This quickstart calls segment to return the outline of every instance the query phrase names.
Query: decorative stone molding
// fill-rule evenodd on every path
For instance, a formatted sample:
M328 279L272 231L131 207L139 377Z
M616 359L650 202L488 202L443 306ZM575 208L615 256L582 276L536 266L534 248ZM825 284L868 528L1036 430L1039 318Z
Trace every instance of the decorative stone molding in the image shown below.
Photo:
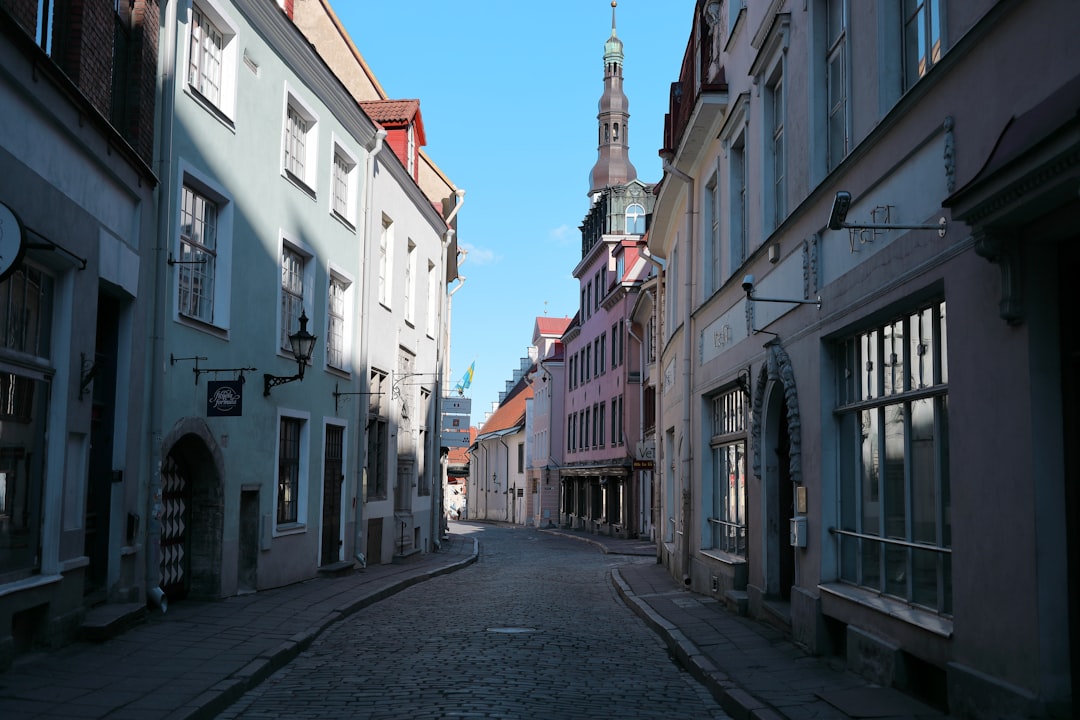
M943 126L945 134L944 139L944 151L943 155L947 190L950 194L954 192L956 188L955 140L954 133L955 122L953 116L947 116L944 122Z
M789 452L789 470L792 482L802 485L801 462L801 422L795 378L790 358L780 343L772 340L767 346L768 356L759 371L753 396L751 434L753 472L756 477L761 478L762 426L763 400L768 381L779 382L783 389L788 426Z
M972 234L976 254L999 266L1001 277L1001 298L999 302L999 316L1012 326L1022 323L1024 318L1021 273L1021 255L1014 240L1007 239L999 233L995 233L979 227Z

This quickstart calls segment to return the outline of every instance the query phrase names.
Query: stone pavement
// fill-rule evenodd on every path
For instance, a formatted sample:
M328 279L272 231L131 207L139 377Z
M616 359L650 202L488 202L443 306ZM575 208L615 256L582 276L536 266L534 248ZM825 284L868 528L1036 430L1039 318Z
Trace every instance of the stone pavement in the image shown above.
M477 541L468 535L455 533L434 553L415 556L400 564L373 565L345 577L315 579L282 588L215 601L183 601L104 643L83 642L21 658L0 676L0 716L1 720L95 718L118 720L182 720L211 718L307 648L330 625L409 586L471 564L478 558ZM714 695L728 713L738 720L792 720L864 718L943 718L939 712L895 690L874 686L821 658L808 656L777 629L731 612L713 598L685 590L656 562L637 562L612 568L612 578L618 594L665 642L673 656ZM655 543L617 539L570 530L540 530L594 544L605 553L655 558Z
M172 604L164 615L156 611L146 621L103 643L83 642L17 659L12 668L0 673L0 716L1 720L96 718L134 720L211 718L307 648L317 636L336 621L416 583L465 567L478 559L477 541L465 534L451 534L437 552L412 556L400 564L374 565L342 577L314 579L281 588L214 601L185 601Z
M825 658L811 656L793 643L786 634L770 625L736 614L711 597L686 590L674 580L663 565L656 563L635 563L611 569L615 589L631 609L662 637L673 656L715 696L727 713L737 720L842 720L850 718L904 719L945 718L945 714L895 689L875 686ZM609 554L657 556L655 543L617 539L581 531L560 529L541 531L590 542Z

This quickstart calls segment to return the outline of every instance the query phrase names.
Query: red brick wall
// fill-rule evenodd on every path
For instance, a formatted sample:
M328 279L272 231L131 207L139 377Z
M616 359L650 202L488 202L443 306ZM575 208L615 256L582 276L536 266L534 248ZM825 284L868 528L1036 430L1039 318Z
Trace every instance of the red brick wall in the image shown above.
M57 18L64 17L62 31L59 22L55 23L54 59L80 89L84 95L105 117L109 117L110 110L115 13L113 0L56 0Z
M26 33L32 37L36 36L37 0L0 0L0 7L7 11L17 23L24 29Z
M133 51L130 58L129 83L127 90L130 96L128 116L125 120L125 126L119 129L140 156L148 163L152 162L157 61L159 37L159 0L135 0L132 11L133 41Z

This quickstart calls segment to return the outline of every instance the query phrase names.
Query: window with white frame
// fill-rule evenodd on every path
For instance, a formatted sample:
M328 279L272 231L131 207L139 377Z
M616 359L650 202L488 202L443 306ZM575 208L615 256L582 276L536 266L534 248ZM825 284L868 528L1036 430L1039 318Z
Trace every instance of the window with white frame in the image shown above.
M627 208L625 216L626 218L626 233L629 234L641 235L645 234L646 213L644 207L637 203L632 203Z
M680 268L679 248L676 244L672 249L666 272L667 278L664 288L666 299L664 306L665 316L663 326L666 335L665 339L669 339L673 334L679 321L679 316L678 312Z
M310 263L310 255L284 240L281 247L281 271L279 329L279 347L291 355L291 343L288 336L299 330L299 319L306 305L310 306L308 294L312 283Z
M366 468L367 472L366 499L387 499L387 490L389 441L389 419L388 414L389 400L384 397L391 389L387 373L374 369L370 372L368 403L367 441Z
M192 186L184 183L181 190L180 217L180 249L177 263L178 312L182 315L208 323L214 323L215 282L217 262L217 244L218 206L216 202Z
M903 0L902 5L902 52L903 90L907 91L940 60L942 52L942 0Z
M745 558L747 548L746 435L748 404L746 394L742 389L737 388L715 395L709 399L710 471L707 476L704 495L708 502L709 515L702 546Z
M308 440L308 422L303 415L282 413L279 417L279 435L277 452L276 530L304 524L305 502L307 480L306 451Z
M229 118L235 114L235 78L238 58L235 24L215 3L208 0L201 0L191 4L187 45L187 86L194 94Z
M326 348L328 366L341 370L346 369L346 328L347 294L351 283L340 275L331 272L329 281L327 305L327 325Z
M391 276L393 257L394 223L390 218L384 215L383 217L379 243L378 286L378 293L379 302L386 307L390 307L391 297Z
M336 216L353 227L356 221L356 197L358 173L358 163L353 155L342 145L335 141L334 146L332 169L332 177L331 210Z
M951 495L949 470L948 385L946 307L944 300L917 306L885 323L871 326L837 343L837 409L840 465L839 482L840 526L837 530L841 580L944 614L952 613L951 552Z
M404 290L405 295L404 304L405 321L412 326L415 322L415 286L417 255L416 243L409 239L407 243L407 258L405 267Z
M318 141L316 132L317 116L291 92L287 92L283 139L283 169L287 177L304 185L309 190L314 189L316 182L317 149Z
M427 266L427 305L426 334L432 338L435 336L437 317L438 319L440 293L439 276L435 264L429 260Z
M605 424L606 420L607 406L607 402L600 402L596 416L599 427L598 431L599 439L598 446L603 448L606 444L606 428Z
M766 188L767 221L770 230L777 228L786 218L786 159L785 136L785 103L783 78L779 63L766 86L766 113L770 134L767 147L768 165L766 169L770 187Z
M734 272L741 266L748 256L748 225L747 170L745 132L739 132L731 144L729 154L729 179L730 197L729 201L730 215L729 219L730 225L730 272Z
M827 170L831 171L840 164L849 150L847 79L847 0L825 0L826 61L827 135Z
M707 236L705 247L705 278L703 283L707 297L720 288L723 281L721 265L722 259L722 253L720 243L720 219L717 174L714 173L705 186L703 206L703 226Z

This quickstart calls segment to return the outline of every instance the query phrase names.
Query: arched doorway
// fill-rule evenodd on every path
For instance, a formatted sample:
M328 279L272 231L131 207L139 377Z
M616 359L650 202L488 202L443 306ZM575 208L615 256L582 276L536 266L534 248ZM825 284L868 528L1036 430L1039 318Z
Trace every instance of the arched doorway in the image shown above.
M179 424L165 441L161 473L162 507L160 545L161 586L171 601L189 596L212 598L221 596L222 539L224 519L224 495L221 455L202 419L187 419Z
M795 550L790 543L790 519L795 517L795 487L801 483L801 450L798 396L790 359L780 343L768 344L768 358L758 374L753 401L753 415L754 473L760 480L760 516L763 521L761 582L766 604L790 624L790 614L788 608L792 587L798 581Z

